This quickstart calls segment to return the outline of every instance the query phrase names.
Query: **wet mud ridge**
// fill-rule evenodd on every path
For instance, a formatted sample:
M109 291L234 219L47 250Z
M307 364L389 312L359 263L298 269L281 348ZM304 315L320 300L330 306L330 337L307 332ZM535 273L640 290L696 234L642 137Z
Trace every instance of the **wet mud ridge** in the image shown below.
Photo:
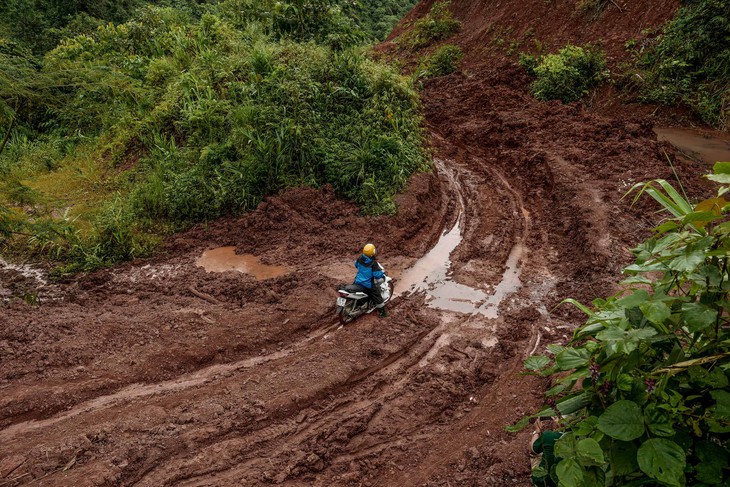
M598 117L576 107L536 102L529 96L523 74L512 64L475 67L470 77L454 75L425 82L424 101L436 162L434 173L418 175L399 199L396 217L366 218L352 205L336 198L330 189L294 189L269 198L253 212L193 229L172 239L158 257L96 272L56 286L51 299L40 293L40 307L13 298L3 305L0 327L0 485L158 486L311 485L319 486L528 485L527 432L511 436L502 428L540 405L545 382L520 375L522 359L545 344L566 339L581 317L576 311L556 306L566 296L584 300L611 293L637 239L649 233L652 224L620 197L638 180L673 177L664 152L679 163L675 166L691 195L704 191L697 177L704 167L657 140L650 124L640 118L616 120ZM352 263L363 241L377 241L382 262L396 280L396 294L385 320L369 315L341 328L333 314L336 284L353 279ZM12 291L45 284L18 281Z

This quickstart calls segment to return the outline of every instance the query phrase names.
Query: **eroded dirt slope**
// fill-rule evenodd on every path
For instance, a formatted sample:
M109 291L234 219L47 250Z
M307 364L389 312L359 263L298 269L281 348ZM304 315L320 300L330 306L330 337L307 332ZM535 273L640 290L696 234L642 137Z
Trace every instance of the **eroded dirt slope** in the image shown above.
M674 160L687 189L695 195L705 191L696 177L707 169L698 163L679 159L673 149L657 142L650 121L642 117L604 118L574 106L537 102L528 94L526 76L510 61L496 56L467 71L424 83L424 108L437 163L434 174L414 177L395 218L366 218L326 190L297 189L272 197L251 214L198 227L171 240L161 255L42 288L40 307L14 300L0 308L0 485L318 485L322 486L527 485L526 432L512 436L501 429L541 404L542 381L519 375L522 359L548 342L564 340L582 317L566 307L548 313L565 296L587 299L612 292L633 245L648 232L653 222L621 197L635 181L672 176L664 151ZM334 286L353 277L352 261L365 240L378 243L383 264L402 280L436 248L453 236L456 249L441 258L452 294L439 309L435 288L400 296L389 306L390 316L381 320L371 314L340 329L333 316ZM285 274L262 282L238 272L209 273L194 264L204 250L228 245L288 269ZM3 286L12 280L13 291L33 285L34 278L18 279L16 270L3 271Z

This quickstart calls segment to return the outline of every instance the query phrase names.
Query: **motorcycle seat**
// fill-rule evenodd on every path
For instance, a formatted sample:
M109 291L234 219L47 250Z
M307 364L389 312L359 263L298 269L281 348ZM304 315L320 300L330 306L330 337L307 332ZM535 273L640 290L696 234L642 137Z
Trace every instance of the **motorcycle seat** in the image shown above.
M338 286L338 290L343 290L352 293L361 292L361 290L360 286L353 284L349 284L345 285L340 285Z

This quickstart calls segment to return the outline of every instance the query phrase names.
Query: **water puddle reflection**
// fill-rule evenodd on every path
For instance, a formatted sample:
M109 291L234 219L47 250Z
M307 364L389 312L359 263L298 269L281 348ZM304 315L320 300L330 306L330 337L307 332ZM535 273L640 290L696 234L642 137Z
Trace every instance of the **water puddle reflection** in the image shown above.
M262 264L257 256L250 254L236 255L234 246L229 247L222 247L205 251L200 258L197 259L196 265L203 268L208 272L216 272L237 271L251 275L258 280L264 280L274 278L286 274L288 271L287 267Z
M478 314L491 319L499 317L498 306L508 296L521 288L520 273L520 265L524 252L524 246L518 242L510 252L502 279L493 292L489 293L455 282L450 275L450 255L462 240L462 231L461 218L452 229L442 235L438 242L426 255L405 271L396 284L396 295L410 292L425 291L428 305L434 308L468 314Z
M699 159L709 164L713 164L719 161L730 161L730 135L717 132L702 131L690 129L674 128L654 128L658 141L667 141L681 151L688 155Z

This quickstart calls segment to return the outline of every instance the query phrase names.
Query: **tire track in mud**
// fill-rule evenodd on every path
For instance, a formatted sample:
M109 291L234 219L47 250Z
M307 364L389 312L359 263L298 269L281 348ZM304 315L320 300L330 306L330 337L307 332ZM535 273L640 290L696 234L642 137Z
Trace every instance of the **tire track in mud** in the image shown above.
M227 441L222 444L213 444L205 449L228 452L227 458L215 467L209 467L188 478L175 476L174 482L185 480L185 485L196 485L208 475L218 475L226 470L228 478L238 478L261 461L260 457L265 456L270 462L310 440L329 425L336 425L372 409L376 414L401 393L402 389L412 382L415 367L422 368L429 356L433 356L449 342L442 339L457 320L443 320L435 328L423 332L405 346L371 367L366 368L350 376L341 387L346 391L346 399L314 416L307 416L306 428L301 428L295 419L288 419L281 423L271 425L237 440L229 440L236 444L235 448ZM359 451L340 452L327 460L332 465L355 460L379 451L401 444L400 440L394 442L382 442ZM146 486L169 481L164 472L179 472L191 463L189 458L181 458L176 462L170 462L156 469L160 476L149 473L141 483ZM529 230L529 215L523 206L519 195L499 172L494 170L495 176L510 193L517 213L523 216L523 232L518 239L525 241ZM264 446L264 452L258 452L255 458L241 459L254 445ZM460 185L457 193L462 206L455 225L460 225L463 214L466 210ZM210 453L202 452L196 457L200 463L205 463L205 458L210 458ZM430 439L432 434L422 433L415 436L420 440ZM455 185L457 178L449 171L447 178ZM471 320L461 318L462 323L469 325ZM400 377L389 384L388 378ZM445 173L448 169L442 165L439 169ZM360 391L369 388L371 393Z
M171 448L168 453L160 453L153 464L146 462L130 462L117 477L120 484L163 485L184 482L202 482L211 475L232 479L247 477L255 480L267 463L274 462L288 474L279 480L298 476L296 462L291 466L291 453L317 440L324 430L335 429L349 421L367 421L362 428L366 431L371 420L390 407L388 414L398 415L409 401L399 402L416 377L462 328L479 327L477 322L485 320L447 311L430 311L440 316L439 322L415 334L414 338L376 363L343 377L338 383L319 385L314 394L285 413L283 417L264 419L244 432L225 427L203 435L185 448ZM183 400L187 391L193 390L198 398L235 381L235 375L243 371L262 368L286 372L285 360L306 352L317 353L315 345L329 334L337 333L337 324L327 324L319 327L294 343L270 354L254 356L235 362L210 366L168 381L144 385L134 384L112 394L97 397L74 407L70 410L44 420L16 424L0 432L0 441L5 442L26 434L50 428L70 428L77 419L83 431L85 420L106 410L117 411L118 415L131 414L136 404L148 404L151 398L163 398L167 403ZM457 202L461 210L455 219L460 233L469 229L471 218L481 218L478 210L465 205L464 191L478 191L470 184L480 178L452 160L449 166L442 165L439 172L451 183L448 200ZM404 445L401 441L380 441L362 446L350 446L351 436L348 441L331 451L326 458L326 465L338 465ZM517 238L525 239L529 227L528 216L517 193L511 188L505 178L495 170L494 179L504 189L495 192L509 194L513 213L523 217L523 234ZM433 438L444 426L417 422L401 434L423 441ZM421 298L417 295L399 297L395 302L396 306ZM326 404L325 398L333 396L340 398L333 404ZM417 314L409 319L422 322L424 317ZM262 384L256 384L258 389L265 389ZM191 457L191 449L198 454Z
M80 404L61 414L42 420L32 420L24 422L16 423L0 431L0 442L11 441L15 436L53 425L59 422L73 418L82 414L89 414L114 407L118 407L135 400L142 400L147 397L182 391L203 385L219 377L227 377L234 373L282 359L291 355L312 341L323 336L339 327L339 322L335 320L332 324L316 329L298 342L285 348L269 354L257 356L230 363L212 365L174 379L158 383L146 384L133 384L111 394L99 396L93 399Z

